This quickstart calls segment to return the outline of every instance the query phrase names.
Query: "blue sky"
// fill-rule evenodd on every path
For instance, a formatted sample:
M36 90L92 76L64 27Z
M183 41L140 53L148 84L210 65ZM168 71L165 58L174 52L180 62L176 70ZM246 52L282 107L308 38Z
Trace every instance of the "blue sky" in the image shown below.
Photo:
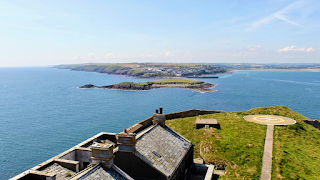
M62 64L95 62L99 63L128 62L179 62L240 63L270 63L289 62L320 63L320 0L255 0L197 1L178 0L168 1L86 1L74 0L62 1L56 0L52 1L34 0L25 1L11 0L1 0L0 5L0 66L38 66Z

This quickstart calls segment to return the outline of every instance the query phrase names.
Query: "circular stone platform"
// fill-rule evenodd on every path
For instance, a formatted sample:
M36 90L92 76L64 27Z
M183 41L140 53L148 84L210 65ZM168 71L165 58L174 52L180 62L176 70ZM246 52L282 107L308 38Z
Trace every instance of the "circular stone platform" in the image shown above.
M257 123L267 125L291 125L296 123L296 121L290 118L285 117L281 116L271 115L247 115L249 116L244 116L244 119L248 121Z

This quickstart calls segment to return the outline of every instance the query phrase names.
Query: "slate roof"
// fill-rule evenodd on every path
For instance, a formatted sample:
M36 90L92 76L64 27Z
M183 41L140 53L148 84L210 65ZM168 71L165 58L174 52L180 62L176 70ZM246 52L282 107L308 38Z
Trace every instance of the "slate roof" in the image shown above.
M189 149L192 145L191 142L186 139L168 127L163 127L158 124L144 131L140 133L142 134L138 134L135 154L140 158L149 164L168 177L172 175L175 171L175 170L179 165L181 161L186 155Z
M114 165L109 169L100 164L99 164L88 170L88 171L81 175L82 176L76 179L81 180L95 180L99 179L108 180L133 180L133 179L122 171L116 166Z
M48 173L52 173L56 174L56 180L65 180L69 178L67 177L65 177L67 173L70 173L72 175L76 174L75 172L62 166L57 163L55 163L51 165L40 171Z

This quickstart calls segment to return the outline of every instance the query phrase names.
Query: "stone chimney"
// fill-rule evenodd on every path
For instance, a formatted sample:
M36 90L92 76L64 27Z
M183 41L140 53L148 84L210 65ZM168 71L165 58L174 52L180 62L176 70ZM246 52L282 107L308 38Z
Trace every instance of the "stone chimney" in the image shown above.
M153 118L153 122L152 120L153 124L154 125L158 124L161 125L163 128L165 125L165 123L166 119L165 114L160 114L154 113Z
M119 134L117 134L117 138L118 150L124 152L133 152L135 151L136 139L136 135L135 133L131 133L123 132Z
M113 166L114 162L114 157L113 152L114 146L113 144L105 143L95 143L90 147L92 151L92 155L91 160L92 158L92 164L97 164L101 163L106 166L106 167L110 169Z

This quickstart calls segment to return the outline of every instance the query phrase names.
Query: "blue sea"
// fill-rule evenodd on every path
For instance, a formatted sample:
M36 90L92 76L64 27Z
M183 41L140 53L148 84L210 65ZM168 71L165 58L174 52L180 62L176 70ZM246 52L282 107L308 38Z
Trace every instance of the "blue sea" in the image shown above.
M284 105L312 119L320 119L319 105L320 101L320 72L286 71L236 71L231 74L220 75L219 79L203 79L207 82L217 84L215 88L218 91L211 93L201 93L185 89L169 88L155 89L148 91L126 91L95 89L78 89L77 87L85 84L108 85L125 81L143 82L151 79L136 79L123 76L109 75L90 72L81 72L44 67L34 67L32 68L0 68L0 179L8 179L70 148L75 145L100 132L112 132L116 133L152 115L159 106L163 106L165 113L194 109L201 109L235 111L248 110L255 107L280 105Z

